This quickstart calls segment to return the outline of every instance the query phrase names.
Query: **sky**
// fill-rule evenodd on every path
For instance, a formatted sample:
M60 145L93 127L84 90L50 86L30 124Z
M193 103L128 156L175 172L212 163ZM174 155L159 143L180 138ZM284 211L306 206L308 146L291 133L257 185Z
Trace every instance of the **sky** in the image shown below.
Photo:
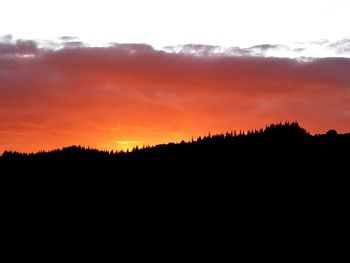
M333 129L343 132L350 132L350 15L350 0L291 1L261 0L229 1L223 0L203 1L144 1L130 0L126 1L90 0L80 1L2 0L0 6L0 150L34 151L55 149L74 144L112 150L184 140L211 133L260 128L273 122L286 121L297 121L313 134Z

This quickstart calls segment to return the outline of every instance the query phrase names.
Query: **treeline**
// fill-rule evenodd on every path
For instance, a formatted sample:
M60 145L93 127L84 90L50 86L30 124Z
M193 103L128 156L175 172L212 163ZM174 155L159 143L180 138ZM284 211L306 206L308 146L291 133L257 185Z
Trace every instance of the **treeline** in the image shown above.
M310 160L318 158L323 160L328 158L333 159L336 157L348 156L350 147L350 134L337 134L336 130L331 130L325 134L311 135L296 122L288 122L269 125L265 129L253 130L246 132L240 131L238 132L234 131L223 134L209 135L192 140L188 142L172 143L151 147L135 148L129 152L119 151L104 151L76 146L72 146L47 152L43 151L35 153L22 153L9 151L5 151L0 158L1 161L12 160L50 160L73 161L114 161L119 163L132 161L147 162L173 163L179 165L183 162L190 162L195 163L229 161L233 163L237 160L247 162L256 162L268 160L283 161L281 162L291 161L288 157L296 160L306 158Z
M131 210L141 203L148 208L152 204L159 204L158 212L180 202L180 206L190 211L201 205L204 210L209 206L230 213L242 214L251 213L257 205L263 214L267 206L273 204L273 213L279 213L281 209L293 206L307 211L316 205L323 209L325 204L332 207L339 206L347 199L350 151L350 134L338 134L332 129L325 134L311 135L296 122L290 123L271 124L264 129L245 132L229 132L224 134L208 135L186 142L172 143L150 147L136 148L129 152L112 152L73 146L53 151L33 153L4 152L0 159L0 179L12 181L12 187L8 188L8 183L3 185L10 190L12 196L21 196L21 202L29 196L38 193L38 200L52 200L52 195L59 200L66 200L66 206L75 209L81 205L81 200L87 204L95 204L109 211L119 210L116 204L125 203ZM237 205L244 207L243 212L237 212ZM51 207L51 201L47 201L46 207ZM255 218L261 214L257 214L250 217ZM79 200L74 203L70 200Z

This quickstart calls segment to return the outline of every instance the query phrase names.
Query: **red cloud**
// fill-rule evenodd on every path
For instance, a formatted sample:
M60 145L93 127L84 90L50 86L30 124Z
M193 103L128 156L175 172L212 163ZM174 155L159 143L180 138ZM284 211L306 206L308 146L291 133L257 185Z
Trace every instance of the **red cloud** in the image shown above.
M0 150L11 150L30 151L55 148L73 144L79 144L107 149L125 147L125 141L136 141L140 144L152 144L184 139L210 132L214 133L234 129L259 128L271 122L290 120L297 120L311 132L324 132L331 127L343 132L350 130L350 59L337 58L317 59L311 62L301 62L291 59L202 54L198 56L184 53L169 53L154 50L151 46L132 44L115 45L104 48L73 47L65 48L56 51L38 48L34 41L24 41L13 44L0 44Z

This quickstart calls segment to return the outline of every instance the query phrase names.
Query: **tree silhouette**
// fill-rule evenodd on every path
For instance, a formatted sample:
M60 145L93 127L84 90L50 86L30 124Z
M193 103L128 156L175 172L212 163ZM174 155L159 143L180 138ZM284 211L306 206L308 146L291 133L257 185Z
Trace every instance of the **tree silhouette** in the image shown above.
M200 137L196 140L192 139L188 142L173 143L151 147L136 147L131 151L100 151L96 149L85 148L80 146L72 146L47 152L43 151L36 153L22 153L5 151L0 158L0 162L27 162L38 161L43 166L47 164L58 167L57 163L63 167L67 164L79 166L81 170L86 166L101 169L115 167L120 171L129 169L134 170L152 167L152 171L161 171L165 173L169 171L191 169L199 172L226 170L230 172L256 169L270 172L276 170L282 171L290 169L300 170L306 165L311 169L321 168L326 165L330 167L339 167L349 155L350 143L350 134L339 134L334 130L330 130L325 134L311 135L296 122L287 122L268 125L263 129L245 132L241 130L237 133L236 131L213 135L209 133L207 136Z

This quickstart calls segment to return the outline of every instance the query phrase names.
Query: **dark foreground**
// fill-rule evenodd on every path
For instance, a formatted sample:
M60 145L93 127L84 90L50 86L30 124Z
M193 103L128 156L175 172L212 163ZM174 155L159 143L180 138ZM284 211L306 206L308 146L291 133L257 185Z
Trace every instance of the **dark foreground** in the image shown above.
M272 125L258 131L252 131L245 134L230 133L199 138L195 141L164 145L134 150L128 153L114 153L101 151L74 146L55 151L30 154L11 152L5 152L0 159L1 175L3 179L18 179L29 184L41 185L45 182L53 187L62 186L74 189L77 184L82 191L91 188L98 192L115 193L115 188L122 192L129 187L140 192L156 189L157 191L180 190L188 191L195 190L229 194L247 190L257 193L262 192L269 193L269 189L274 192L299 191L323 191L335 193L343 193L337 189L348 186L346 182L349 176L350 134L338 134L333 130L321 135L311 135L296 123L288 123ZM110 191L100 190L110 188Z
M10 232L8 241L19 236L61 239L69 246L76 247L77 244L109 247L115 244L109 240L120 240L122 250L132 249L128 255L135 255L135 242L140 242L142 247L157 246L157 255L161 250L168 255L179 255L178 245L182 246L181 252L188 250L216 261L222 253L196 252L195 247L201 247L207 251L219 250L228 252L235 249L246 257L292 258L300 260L300 254L321 255L323 259L333 259L339 253L323 253L334 248L343 249L342 234L347 224L347 211L349 196L349 182L350 134L336 134L335 130L323 135L310 135L296 123L280 125L273 125L263 130L237 135L231 133L201 138L194 142L164 145L117 154L75 147L71 147L46 153L28 154L5 152L0 159L3 227ZM152 238L159 241L152 244ZM150 253L146 248L143 253ZM32 242L29 238L26 243Z
M127 153L123 152L115 153L74 146L48 152L41 152L32 154L12 152L4 152L0 159L0 165L7 169L9 173L35 167L38 173L44 172L48 174L59 172L93 172L97 175L112 176L123 176L136 172L138 176L150 176L155 173L160 173L164 175L174 173L187 174L199 176L198 172L211 173L212 176L231 176L238 177L252 173L267 176L271 174L287 174L294 173L294 177L302 174L309 176L321 171L339 175L340 169L344 167L350 155L350 134L338 134L333 130L321 135L310 135L296 123L271 125L267 128L242 134L230 133L204 137L191 142L184 142L137 149Z

